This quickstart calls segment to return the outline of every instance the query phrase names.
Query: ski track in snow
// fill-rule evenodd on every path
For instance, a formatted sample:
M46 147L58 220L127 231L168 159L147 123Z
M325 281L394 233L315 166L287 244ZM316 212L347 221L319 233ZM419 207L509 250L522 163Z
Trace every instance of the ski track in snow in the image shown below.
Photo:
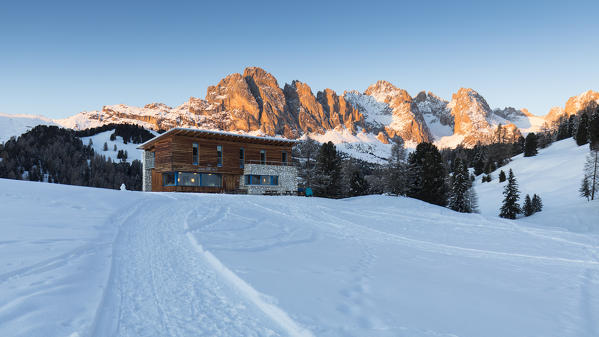
M282 310L272 303L228 269L213 255L204 249L192 234L188 219L197 212L193 203L180 200L167 202L162 199L139 208L124 221L114 247L113 265L108 287L94 325L93 336L276 336L313 336L310 332L297 324ZM203 217L199 217L200 222L210 227L218 218L226 217L226 208L217 207L216 202Z

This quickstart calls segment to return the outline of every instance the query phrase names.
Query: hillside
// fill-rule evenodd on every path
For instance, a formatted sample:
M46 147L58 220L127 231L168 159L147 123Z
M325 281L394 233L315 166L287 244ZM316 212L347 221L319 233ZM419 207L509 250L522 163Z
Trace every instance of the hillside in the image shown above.
M509 164L497 170L491 174L493 180L489 183L481 183L482 174L476 181L475 189L478 194L481 214L491 216L499 214L499 210L503 197L502 193L506 182L498 183L499 170L503 170L507 174L511 168L517 180L521 194L521 203L527 193L531 195L535 193L541 196L545 210L523 220L547 227L559 227L575 231L586 232L590 231L599 232L599 210L596 203L587 203L579 196L578 189L581 183L585 157L589 152L588 146L577 146L573 139L567 139L555 142L547 148L539 150L538 154L533 157L525 157L521 154L513 158Z
M599 217L597 202L587 203L575 196L583 150L566 141L555 143L532 158L517 158L508 166L514 169L524 192L539 192L545 203L545 210L531 217L514 221L497 218L501 186L496 181L477 185L482 214L462 214L404 197L371 196L337 200L317 198L127 192L0 179L0 226L3 232L0 248L0 335L21 336L201 336L528 336L595 336L599 328L599 237L592 229ZM555 169L566 162L569 166L564 170Z

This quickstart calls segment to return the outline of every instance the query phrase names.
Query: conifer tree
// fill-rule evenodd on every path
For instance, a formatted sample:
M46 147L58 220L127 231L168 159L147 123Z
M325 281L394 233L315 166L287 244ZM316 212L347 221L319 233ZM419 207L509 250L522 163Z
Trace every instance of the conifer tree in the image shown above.
M542 211L543 206L541 198L536 194L534 194L532 200L532 205L534 213Z
M537 155L538 140L537 136L532 132L526 136L524 148L524 157L529 157Z
M580 119L577 132L575 137L577 145L580 146L584 145L588 143L589 121L588 117L586 113L583 113L580 118Z
M599 110L596 110L592 115L589 124L589 139L590 147L592 151L599 151Z
M582 193L580 195L588 198L590 195L590 200L594 200L596 195L599 190L599 151L591 151L587 158L584 168L584 177L581 188L578 190ZM588 189L588 195L582 195L584 194L583 190L585 190ZM587 187L584 187L586 183Z
M393 139L394 141L391 151L391 155L387 162L386 173L384 178L385 188L386 192L396 195L406 195L407 173L407 165L405 159L406 153L403 140L399 137Z
M451 189L449 199L448 207L453 210L458 212L467 213L473 212L472 205L470 198L474 195L470 193L471 185L467 168L459 158L457 158L456 168L453 173L451 180Z
M522 207L524 215L527 217L531 215L535 212L532 201L529 195L527 194L525 197L525 199L523 207Z
M408 162L408 196L441 206L447 205L447 194L446 173L442 158L436 146L430 143L423 142L419 144L414 152L410 154Z
M570 116L568 120L568 137L573 137L575 128L576 120L576 115L570 115Z
M337 198L341 196L341 160L334 144L330 141L321 145L317 160L317 181L316 191L319 196L334 198Z
M349 195L352 196L359 196L367 194L369 189L369 185L359 170L353 170L350 180L350 184Z
M521 213L520 207L518 203L519 197L520 199L518 185L512 170L510 168L508 176L508 183L505 187L503 192L504 198L502 206L500 210L499 216L505 218L511 219L515 219L517 215Z
M590 200L591 192L589 180L589 177L585 175L582 181L580 188L579 187L580 196L586 198L588 202Z
M499 174L499 181L500 183L506 181L506 176L504 171L502 169Z

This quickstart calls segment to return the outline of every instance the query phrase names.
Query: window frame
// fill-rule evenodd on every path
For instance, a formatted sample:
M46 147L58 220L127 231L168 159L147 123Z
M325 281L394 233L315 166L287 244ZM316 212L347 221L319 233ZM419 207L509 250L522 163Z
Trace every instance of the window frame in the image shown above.
M222 145L217 145L217 167L222 167L223 165L223 149Z
M260 153L260 164L262 165L266 165L266 150L261 150Z
M240 168L244 168L245 164L245 150L242 146L240 149L240 159L239 157L240 163Z
M199 165L199 145L197 142L193 142L195 143L192 143L192 164L195 165ZM194 155L194 151L196 152Z

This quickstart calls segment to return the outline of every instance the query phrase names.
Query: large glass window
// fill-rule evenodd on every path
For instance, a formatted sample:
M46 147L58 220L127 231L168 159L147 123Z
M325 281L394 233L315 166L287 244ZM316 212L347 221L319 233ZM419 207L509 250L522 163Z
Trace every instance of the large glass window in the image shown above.
M268 175L245 175L245 184L248 185L278 185L278 176Z
M192 159L193 165L198 165L199 163L199 147L198 143L193 143L192 152Z
M178 185L181 186L200 186L200 176L198 173L180 172L178 174Z
M240 153L239 157L240 163L240 168L244 168L245 154L244 148L240 148Z
M217 146L217 166L220 167L222 166L223 159L222 156L222 146L218 145L220 146Z
M173 172L162 173L162 178L163 186L172 186L176 185L175 178L175 173Z
M222 186L222 174L208 173L186 172L168 172L163 174L163 186L195 186L218 187Z
M265 150L261 150L260 155L260 160L261 164L266 164L266 152Z
M206 173L202 173L201 176L201 186L214 187L221 187L222 185L222 177L220 174Z

